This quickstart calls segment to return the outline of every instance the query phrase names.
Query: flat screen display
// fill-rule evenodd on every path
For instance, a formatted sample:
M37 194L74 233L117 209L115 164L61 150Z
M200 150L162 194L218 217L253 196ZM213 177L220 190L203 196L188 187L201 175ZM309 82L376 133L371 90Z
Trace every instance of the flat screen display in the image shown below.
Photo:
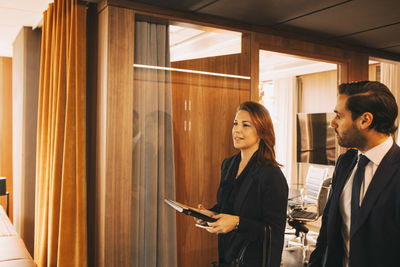
M335 117L335 113L299 113L297 116L297 161L299 162L320 164L327 165L334 165L335 163L336 144L335 131L330 125L331 120Z

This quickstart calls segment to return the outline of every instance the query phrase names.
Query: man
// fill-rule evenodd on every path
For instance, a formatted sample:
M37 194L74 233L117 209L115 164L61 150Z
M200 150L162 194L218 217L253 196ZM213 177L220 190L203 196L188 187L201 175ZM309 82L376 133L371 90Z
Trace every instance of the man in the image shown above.
M348 148L352 148L338 158L333 176L331 192L322 219L322 224L316 246L310 258L309 267L323 266L328 267L381 267L400 266L400 148L393 141L392 135L396 129L395 123L398 113L397 105L394 97L386 86L378 82L364 81L360 82L340 84L335 111L336 115L330 124L335 130L340 146Z

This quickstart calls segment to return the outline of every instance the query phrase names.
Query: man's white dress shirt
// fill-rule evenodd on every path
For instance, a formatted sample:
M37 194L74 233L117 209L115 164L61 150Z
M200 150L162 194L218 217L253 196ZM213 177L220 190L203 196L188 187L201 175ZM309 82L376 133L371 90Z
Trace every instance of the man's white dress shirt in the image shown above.
M348 267L349 265L350 234L351 214L351 200L353 179L354 177L357 163L352 171L352 172L343 189L340 200L340 210L343 222L341 230L344 243L344 257L343 266ZM365 168L365 177L363 182L361 186L360 195L360 206L369 186L378 167L383 158L393 145L393 141L392 137L388 137L384 142L367 151L363 153L370 161ZM359 150L358 157L361 153Z

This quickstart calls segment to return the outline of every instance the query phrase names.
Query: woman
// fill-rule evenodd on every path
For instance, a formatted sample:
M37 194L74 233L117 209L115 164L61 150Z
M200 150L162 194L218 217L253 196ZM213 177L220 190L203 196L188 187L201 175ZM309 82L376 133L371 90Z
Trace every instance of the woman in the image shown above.
M223 264L228 264L237 258L243 246L248 243L244 258L245 266L262 266L264 232L265 227L271 229L271 252L269 260L270 267L280 267L281 256L283 247L288 192L288 188L286 180L280 169L275 157L274 147L275 143L275 138L272 121L268 112L262 105L254 102L245 102L238 107L232 130L234 148L240 149L240 153L224 160L221 169L221 180L217 195L217 204L210 210L217 221L213 223L208 223L207 231L218 234L219 262ZM200 204L199 209L204 209Z

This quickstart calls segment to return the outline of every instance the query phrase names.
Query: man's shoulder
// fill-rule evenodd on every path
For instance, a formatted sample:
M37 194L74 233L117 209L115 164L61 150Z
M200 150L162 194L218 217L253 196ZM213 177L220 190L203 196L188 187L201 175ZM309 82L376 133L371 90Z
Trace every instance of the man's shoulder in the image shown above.
M393 144L389 150L387 152L383 158L381 162L381 164L384 162L386 162L390 164L393 168L393 166L400 167L400 147L395 143L393 143Z
M353 160L356 155L358 154L358 150L356 149L350 149L345 152L346 153L341 154L338 158L337 163L336 165L338 166L340 162L343 162L349 160Z
M350 149L345 152L346 153L341 154L341 156L346 157L354 157L358 152L358 150L353 148Z

